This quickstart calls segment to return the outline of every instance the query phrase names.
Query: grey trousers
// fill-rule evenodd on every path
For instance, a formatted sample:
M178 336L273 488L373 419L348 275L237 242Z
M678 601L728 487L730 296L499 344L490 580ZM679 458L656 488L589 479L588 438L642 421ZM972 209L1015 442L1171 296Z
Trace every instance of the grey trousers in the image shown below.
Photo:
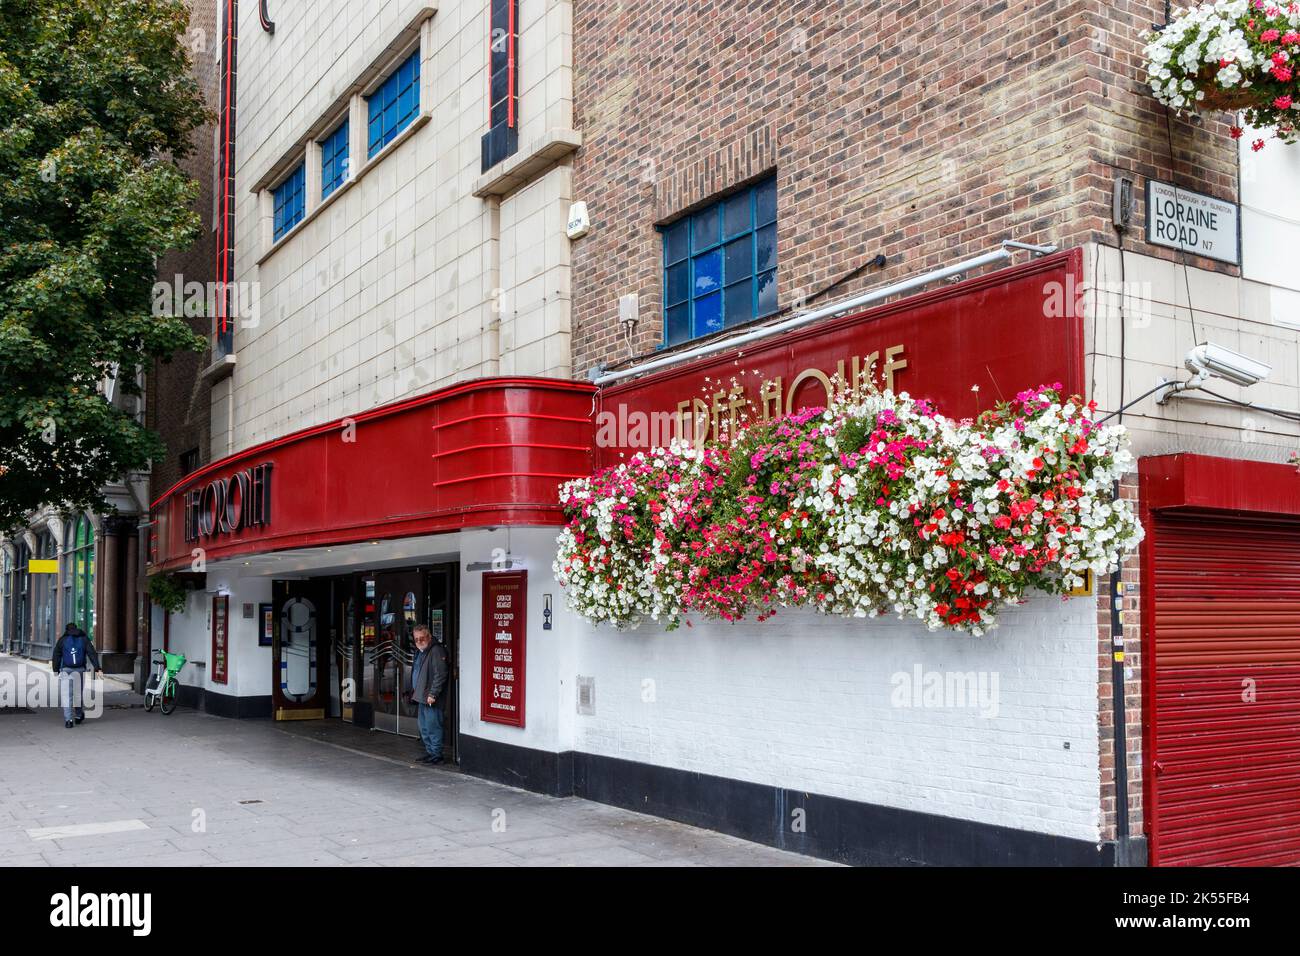
M70 670L65 668L59 671L59 694L65 721L74 720L74 709L76 719L84 719L84 698L83 693L84 683L84 670Z

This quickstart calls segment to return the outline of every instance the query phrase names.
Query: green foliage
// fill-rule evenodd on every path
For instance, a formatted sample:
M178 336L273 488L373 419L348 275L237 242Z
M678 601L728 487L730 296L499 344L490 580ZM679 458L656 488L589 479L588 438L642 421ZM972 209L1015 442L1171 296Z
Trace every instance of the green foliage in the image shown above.
M177 613L183 611L186 603L188 590L174 574L156 574L148 579L148 594L153 603L168 612Z
M182 40L189 19L186 5L179 0L1 0L0 5L0 530L18 525L30 511L50 502L76 510L104 507L99 488L161 453L161 443L127 412L104 399L102 383L115 375L118 394L138 394L141 374L155 359L204 345L181 318L153 316L151 292L158 256L193 243L201 223L192 209L198 188L175 163L188 152L189 136L205 119L205 109Z

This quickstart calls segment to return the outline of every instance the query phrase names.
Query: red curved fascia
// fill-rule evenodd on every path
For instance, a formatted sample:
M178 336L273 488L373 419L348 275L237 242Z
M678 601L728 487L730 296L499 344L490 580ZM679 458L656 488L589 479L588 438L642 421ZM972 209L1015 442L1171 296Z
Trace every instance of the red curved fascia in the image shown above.
M255 446L211 464L170 487L152 506L156 524L154 566L167 570L189 566L192 547L203 547L207 561L285 549L404 537L484 526L561 523L556 491L562 482L589 474L594 465L593 386L585 383L541 378L480 379L312 427ZM190 542L185 540L184 497L187 492L268 461L272 466L270 524Z

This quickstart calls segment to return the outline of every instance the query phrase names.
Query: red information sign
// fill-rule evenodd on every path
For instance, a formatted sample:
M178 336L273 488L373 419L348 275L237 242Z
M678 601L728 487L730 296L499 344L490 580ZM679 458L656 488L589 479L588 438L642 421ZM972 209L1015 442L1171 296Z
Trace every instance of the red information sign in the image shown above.
M481 721L524 727L526 646L525 620L527 595L527 575L525 571L485 573L483 579Z
M215 683L228 684L227 660L229 608L229 596L216 594L213 598L212 618L211 680Z

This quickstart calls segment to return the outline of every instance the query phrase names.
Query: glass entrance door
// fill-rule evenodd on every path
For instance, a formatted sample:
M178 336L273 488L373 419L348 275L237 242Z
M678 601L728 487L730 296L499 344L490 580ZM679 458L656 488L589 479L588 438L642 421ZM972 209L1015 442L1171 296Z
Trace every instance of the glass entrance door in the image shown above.
M410 702L407 682L416 651L412 634L414 627L425 619L424 597L419 571L376 574L374 596L376 632L373 648L371 686L373 690L374 724L376 729L412 736L418 736L417 708Z

